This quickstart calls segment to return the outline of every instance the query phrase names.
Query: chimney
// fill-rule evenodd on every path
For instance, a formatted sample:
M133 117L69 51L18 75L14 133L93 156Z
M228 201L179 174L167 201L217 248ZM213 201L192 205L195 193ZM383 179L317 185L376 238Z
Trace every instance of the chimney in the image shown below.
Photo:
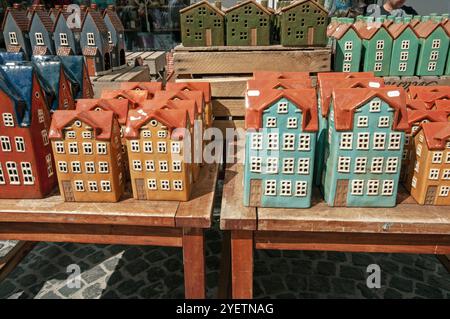
M90 7L91 9L95 11L96 11L98 7L97 4L93 3L90 5Z
M22 5L19 3L14 3L13 6L13 8L17 10L21 10L22 9Z
M87 6L85 5L80 5L80 10L84 12L85 11L87 10Z
M264 8L268 8L268 0L261 0L261 3L260 3Z
M222 4L221 0L216 0L215 2L215 6L217 9L222 10Z

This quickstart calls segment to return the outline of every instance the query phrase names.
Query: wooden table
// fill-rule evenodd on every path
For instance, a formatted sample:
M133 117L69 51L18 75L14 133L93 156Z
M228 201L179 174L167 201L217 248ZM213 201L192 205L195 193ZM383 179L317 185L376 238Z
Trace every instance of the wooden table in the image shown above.
M147 201L140 201L128 198L116 203L75 203L63 202L60 196L56 195L41 200L0 200L0 240L7 240L87 243L104 244L118 244L181 247L183 250L186 298L205 298L205 248L204 229L210 228L215 189L218 173L218 165L207 165L202 168L199 181L193 187L192 199L187 202ZM9 255L4 258L5 262L0 261L0 278L2 277L1 272L13 268L6 263L18 261L16 257ZM23 251L29 249L29 244L22 248L13 250L12 255L23 255Z
M253 298L253 249L308 250L340 251L349 252L417 253L442 255L450 253L450 207L422 206L415 204L414 200L404 192L400 192L398 200L399 204L396 208L333 208L328 206L316 196L310 209L282 209L243 207L242 164L236 164L226 168L221 213L221 229L231 232L231 290L233 298Z

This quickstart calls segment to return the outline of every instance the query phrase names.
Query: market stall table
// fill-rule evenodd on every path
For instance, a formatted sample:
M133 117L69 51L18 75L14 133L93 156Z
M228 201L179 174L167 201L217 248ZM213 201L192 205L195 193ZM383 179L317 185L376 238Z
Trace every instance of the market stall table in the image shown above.
M43 241L106 244L118 244L178 247L183 249L185 284L185 298L205 298L205 255L204 230L210 227L214 196L218 172L218 165L207 165L202 168L200 178L194 185L191 200L187 202L151 201L141 201L127 198L117 203L86 203L64 202L59 195L54 195L44 199L32 200L0 200L0 240L20 240L26 243ZM11 270L11 263L17 262L17 254L22 255L30 248L31 243L27 244L22 243L0 262L0 278L3 278L2 272Z

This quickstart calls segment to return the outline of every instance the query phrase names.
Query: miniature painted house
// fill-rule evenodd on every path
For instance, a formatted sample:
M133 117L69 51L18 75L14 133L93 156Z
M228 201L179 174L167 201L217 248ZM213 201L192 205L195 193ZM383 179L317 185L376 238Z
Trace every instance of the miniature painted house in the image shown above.
M56 53L55 47L53 39L53 28L54 24L47 12L44 8L38 7L32 11L32 14L30 20L30 33L29 31L33 55L55 55Z
M381 88L379 89L336 89L333 94L333 98L329 118L329 129L325 147L326 161L324 176L324 197L329 206L370 207L392 207L396 206L396 201L405 132L408 128L404 91L400 88Z
M208 1L204 0L193 4L181 10L180 9L181 29L182 44L187 47L202 46L223 46L225 43L225 13L221 10L221 1L216 1L215 5L210 4Z
M125 51L126 48L125 43L125 30L123 25L117 13L114 5L109 5L103 14L104 21L108 29L108 42L110 46L111 55L112 63L112 67L116 69L126 66Z
M18 52L22 52L27 60L32 56L32 50L30 42L29 33L29 22L26 11L22 7L20 4L14 4L14 6L6 10L2 26L3 34L5 41L7 52L17 53Z
M281 9L281 44L284 46L325 46L328 41L326 34L328 17L328 11L321 5L317 2L312 0L299 0Z
M56 53L57 55L61 56L78 55L82 55L82 52L80 44L81 34L81 23L83 20L85 15L85 11L81 9L80 14L80 24L78 25L75 23L68 23L71 15L72 14L65 11L60 11L56 17L54 24L54 33L53 31Z
M5 52L0 52L0 64L5 64L9 62L15 62L22 61L24 60L24 56L22 52L15 53Z
M358 72L360 68L362 51L362 41L352 23L348 23L346 24L340 24L336 29L332 36L335 40L335 65L334 70L340 72Z
M139 91L133 90L122 90L103 90L101 94L101 99L123 99L128 100L129 105L129 109L134 109L142 106L144 102L148 99L149 93L143 90Z
M49 137L52 143L61 194L66 202L117 202L123 193L124 185L124 179L119 125L112 111L99 112L93 111L71 111L56 111L53 115Z
M308 76L304 78L294 79L284 79L280 80L276 79L253 79L247 81L247 95L249 90L257 90L259 89L263 91L270 90L278 90L293 89L297 89L312 88L311 80Z
M56 186L56 176L54 172L51 148L48 138L48 132L50 125L50 116L38 78L30 64L0 66L0 110L1 116L0 123L0 198L42 198L51 192Z
M427 106L427 109L434 109L436 101L441 100L450 100L450 86L430 86L428 87L410 87L410 94L411 98L419 99L425 102Z
M435 122L431 123L423 123L419 129L414 133L414 140L416 147L415 163L416 162L414 173L411 184L411 195L420 205L450 205L450 122Z
M285 72L263 71L254 71L253 74L253 78L256 79L269 79L269 78L274 80L276 79L280 80L287 79L304 79L308 77L309 77L309 72Z
M87 66L85 63L83 56L59 56L59 60L63 63L66 74L70 81L72 94L76 98L90 98L94 97L94 93L93 89L88 72Z
M390 73L391 76L411 76L415 75L415 71L419 49L419 40L412 25L407 21L402 22L398 21L389 26L388 30L393 39Z
M304 208L310 207L311 203L314 158L317 129L318 131L316 94L314 89L298 89L296 90L274 90L263 92L258 96L249 98L245 121L246 135L244 181L244 206L271 207Z
M271 28L271 22L273 14L272 10L252 0L248 0L237 4L225 11L226 21L226 42L228 46L262 46L270 44Z
M182 110L166 110L141 108L137 110L130 110L125 135L127 143L133 198L141 200L170 200L185 201L189 200L192 187L192 182L191 164L184 161L183 156L185 151L183 141L186 134L190 134L190 121L187 112Z
M156 92L163 90L162 83L160 82L121 82L120 84L120 88L124 90L135 90L139 91L142 90L146 90L148 93L148 98L152 99Z

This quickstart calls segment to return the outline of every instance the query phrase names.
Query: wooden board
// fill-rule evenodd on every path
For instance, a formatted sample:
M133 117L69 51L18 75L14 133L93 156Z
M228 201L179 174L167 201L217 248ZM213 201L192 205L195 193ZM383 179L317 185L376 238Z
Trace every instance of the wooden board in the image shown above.
M217 118L218 117L241 117L245 116L245 99L224 99L218 98L212 100L213 111L213 115Z
M36 244L35 242L23 241L19 241L11 250L7 255L0 259L0 282L6 278L29 252L31 251Z
M142 57L144 61L144 65L146 65L149 67L149 71L151 75L156 75L160 73L161 72L163 72L166 67L166 52L162 51L156 51L158 52L154 52L148 56Z
M243 76L234 76L223 77L203 76L200 78L193 79L189 78L183 78L177 75L175 82L210 82L211 86L211 96L214 98L244 98L245 94L246 86L247 81L252 77L251 75Z
M331 50L330 48L324 47L287 47L280 45L258 46L213 46L191 47L186 47L182 45L179 45L174 48L174 52L226 52L257 51L297 51L301 50L304 51Z

